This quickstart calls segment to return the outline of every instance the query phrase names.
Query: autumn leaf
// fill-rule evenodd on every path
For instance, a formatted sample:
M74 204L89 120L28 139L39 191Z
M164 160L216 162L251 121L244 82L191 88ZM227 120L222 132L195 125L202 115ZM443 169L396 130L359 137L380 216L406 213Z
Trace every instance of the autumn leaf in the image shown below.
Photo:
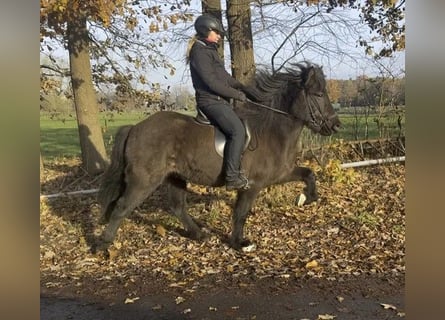
M308 269L312 269L318 267L318 262L315 260L313 260L311 261L307 263L306 263L305 267Z
M177 298L176 296L175 302L176 304L180 304L184 302L185 300L186 299L180 296L178 296Z
M126 298L124 303L127 304L131 304L140 299L139 297L135 297L133 298Z
M382 303L380 305L385 309L397 310L397 309L394 305Z
M156 231L161 237L165 237L166 233L166 229L161 225L157 225L156 227Z

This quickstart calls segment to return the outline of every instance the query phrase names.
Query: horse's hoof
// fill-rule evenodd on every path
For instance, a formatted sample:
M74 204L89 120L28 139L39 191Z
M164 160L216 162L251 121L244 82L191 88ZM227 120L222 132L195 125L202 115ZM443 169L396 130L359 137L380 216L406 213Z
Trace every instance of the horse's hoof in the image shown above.
M106 218L105 215L102 215L98 220L98 224L101 225L106 225L109 221L110 220Z
M95 240L90 249L92 254L99 254L101 253L108 254L108 249L111 244L110 242L103 241L103 240L99 238Z
M252 243L246 246L243 246L241 249L242 251L247 253L255 251L257 247L256 244Z
M248 239L244 239L244 240L238 242L232 241L230 241L230 247L238 251L249 252L251 252L255 250L256 249L256 245L252 243Z
M196 239L198 241L204 241L209 238L209 234L208 234L204 232L199 232L201 233L197 234Z
M198 241L203 241L210 237L209 236L207 233L200 231L198 232L189 232L188 236L193 240Z
M295 201L296 205L299 207L303 206L306 202L307 199L305 195L303 193L299 195L298 195Z

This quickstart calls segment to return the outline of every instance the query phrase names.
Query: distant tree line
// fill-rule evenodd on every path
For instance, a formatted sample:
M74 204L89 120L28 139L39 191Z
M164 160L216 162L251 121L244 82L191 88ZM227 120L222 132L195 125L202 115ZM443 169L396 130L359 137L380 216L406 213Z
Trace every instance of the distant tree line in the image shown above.
M335 108L345 111L352 107L387 106L405 106L405 78L392 78L360 76L359 78L345 80L331 79L327 79L329 96ZM191 88L181 87L173 87L168 89L164 89L159 86L153 86L151 93L143 97L110 90L109 92L98 92L97 95L100 111L125 111L140 110L150 112L161 110L184 110L193 111L195 106L194 95ZM69 113L74 111L74 106L72 102L69 98L72 93L68 85L63 91L59 85L50 89L43 96L41 106L43 111L57 113Z
M379 106L383 105L388 106L405 106L405 78L391 78L377 77L373 78L365 76L361 76L356 79L342 80L328 80L328 91L332 102L340 108L356 107Z

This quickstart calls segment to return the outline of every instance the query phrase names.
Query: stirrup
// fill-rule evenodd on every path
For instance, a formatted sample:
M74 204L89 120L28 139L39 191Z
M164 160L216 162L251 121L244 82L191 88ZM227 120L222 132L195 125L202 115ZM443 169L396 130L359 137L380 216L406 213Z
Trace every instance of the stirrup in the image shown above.
M226 184L226 190L230 191L233 190L248 190L250 187L249 180L245 177L241 175L237 177L237 180L231 181L227 181Z

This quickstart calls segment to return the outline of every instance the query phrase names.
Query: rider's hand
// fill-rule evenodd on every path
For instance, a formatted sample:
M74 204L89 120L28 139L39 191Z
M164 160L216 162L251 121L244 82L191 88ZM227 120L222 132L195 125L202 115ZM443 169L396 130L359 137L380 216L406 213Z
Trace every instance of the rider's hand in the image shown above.
M247 99L246 95L241 91L239 91L239 95L237 99L235 100L238 100L242 102L245 102Z
M260 102L264 99L263 98L261 94L255 87L246 86L242 89L243 91L249 99L255 102Z

